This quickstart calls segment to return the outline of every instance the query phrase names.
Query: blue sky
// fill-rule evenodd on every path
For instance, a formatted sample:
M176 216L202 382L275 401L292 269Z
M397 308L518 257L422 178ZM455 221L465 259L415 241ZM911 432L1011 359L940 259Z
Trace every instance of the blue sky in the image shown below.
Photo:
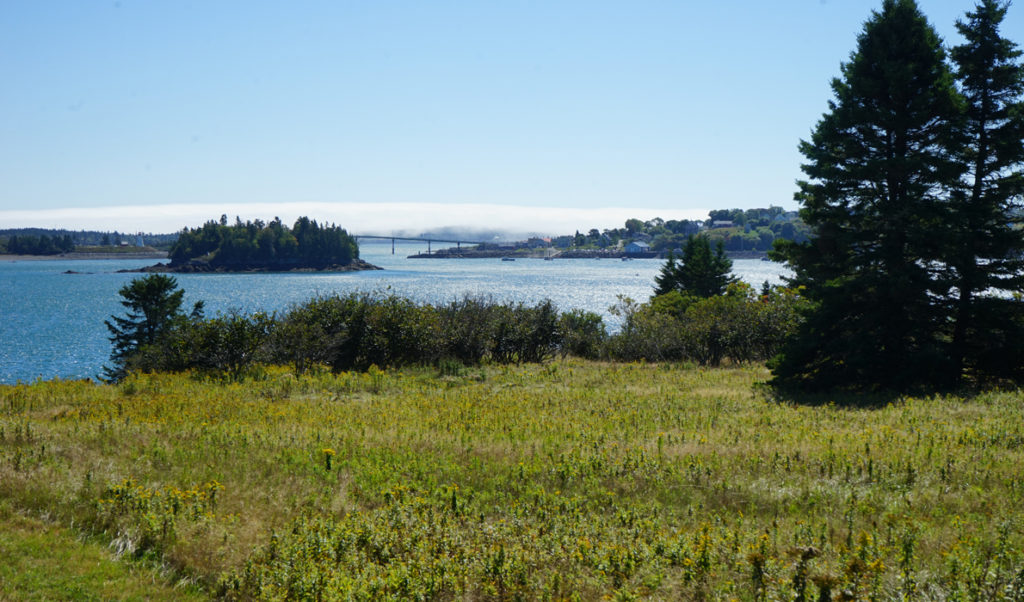
M171 232L226 213L247 219L309 215L361 231L392 231L444 225L514 226L539 232L620 225L622 217L703 217L709 208L779 205L790 209L799 167L798 140L807 137L830 97L829 83L853 49L862 24L881 3L856 0L781 0L777 2L425 1L324 1L3 1L0 15L0 226L95 227ZM918 1L947 44L959 43L953 24L974 2ZM1002 33L1024 42L1024 8L1012 7Z

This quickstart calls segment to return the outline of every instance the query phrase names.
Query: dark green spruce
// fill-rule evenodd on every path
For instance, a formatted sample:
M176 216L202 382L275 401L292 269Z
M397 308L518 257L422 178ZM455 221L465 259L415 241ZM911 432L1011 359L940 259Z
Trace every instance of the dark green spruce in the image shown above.
M847 388L900 390L927 387L948 377L950 366L939 336L946 323L939 295L945 292L939 273L950 241L942 239L950 216L944 193L958 185L964 170L953 155L960 102L940 39L912 0L885 0L864 26L853 55L841 66L842 76L832 81L834 98L809 139L800 143L807 179L798 184L802 218L815 233L815 238L802 244L784 243L777 247L776 257L786 260L796 273L791 284L803 287L802 294L814 304L796 334L772 364L774 385L784 388L815 389Z
M710 241L706 236L694 236L690 235L681 250L681 257L677 260L673 253L670 253L665 264L655 279L655 296L666 294L673 290L699 298L707 298L724 294L729 284L736 280L731 275L732 262L725 254L723 245L720 241L712 252Z
M1015 212L1024 195L1024 141L1024 105L1020 102L1024 89L1024 70L1018 61L1022 53L1014 43L1000 35L999 28L1010 5L992 0L984 0L956 26L965 41L950 51L965 104L961 128L964 142L957 157L968 169L960 188L955 189L951 197L953 214L950 224L956 229L948 263L950 274L950 313L953 325L950 347L953 374L974 382L1010 378L1019 382L1024 374L1024 334L1020 302L1011 296L1024 286L1024 240L1020 216Z

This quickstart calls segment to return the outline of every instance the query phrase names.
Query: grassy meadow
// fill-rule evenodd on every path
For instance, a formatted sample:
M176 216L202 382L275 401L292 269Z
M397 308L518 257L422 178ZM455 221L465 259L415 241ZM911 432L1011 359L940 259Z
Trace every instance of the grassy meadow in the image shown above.
M773 400L757 383L768 377L763 366L704 369L675 364L612 364L568 360L539 365L295 375L274 368L239 383L163 374L133 376L116 386L58 380L0 388L0 529L22 534L1 552L10 559L30 556L31 532L56 533L78 545L101 545L130 568L126 581L149 569L154 590L240 599L626 600L635 599L780 600L927 599L967 600L1024 599L1024 399L1019 392L992 392L972 398L908 398L852 407L836 404L800 405ZM25 562L19 580L55 571L50 564ZM60 572L73 574L78 556L69 556ZM85 583L82 597L108 598Z

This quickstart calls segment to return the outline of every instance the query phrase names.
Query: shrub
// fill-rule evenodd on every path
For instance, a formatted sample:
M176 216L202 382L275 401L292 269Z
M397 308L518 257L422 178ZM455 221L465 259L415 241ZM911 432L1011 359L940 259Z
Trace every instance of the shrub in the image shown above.
M558 328L561 339L561 351L563 357L570 354L579 357L594 359L600 357L604 354L608 336L606 328L601 316L596 313L575 309L561 314L558 321Z
M557 324L559 314L550 300L546 300L532 307L521 304L500 306L494 337L492 357L497 363L530 362L541 362L554 356L561 344Z
M181 371L193 369L208 373L222 374L232 379L238 379L251 367L263 359L264 346L275 326L275 320L273 316L262 313L247 315L234 311L207 319L177 320L171 329L155 343L143 349L132 367L144 371Z
M317 301L301 306L295 307L276 324L267 341L266 357L271 363L290 364L298 375L317 365L333 365L337 363L341 348L348 336L348 329L344 322L336 323L317 314Z
M474 365L481 363L485 358L489 357L493 349L496 327L502 312L500 307L491 299L467 296L437 309L439 323L440 341L443 356Z
M740 295L727 295L703 299L687 308L681 321L684 353L689 358L702 365L718 366L726 356L735 361L742 362L748 361L754 357L752 346L754 337L753 328L752 303L747 297Z
M364 370L373 365L381 367L415 364L434 364L439 356L436 310L428 305L418 305L408 299L392 295L381 298L363 297L361 309L353 315L354 321L350 325L351 331L359 335L350 339L354 346L353 367Z
M668 313L655 310L650 304L640 304L627 297L620 297L618 303L610 309L613 314L623 317L623 326L621 331L610 339L608 345L608 353L614 359L628 361L644 360L653 361L673 361L685 358L685 350L683 345L682 322L675 316Z
M778 352L782 343L794 330L799 322L799 309L805 303L794 290L771 288L757 296L748 284L732 283L724 295L700 299L674 291L654 297L649 303L640 304L623 297L612 311L624 318L623 330L609 341L609 352L614 359L633 361L637 360L662 361L688 359L703 365L718 365L726 359L739 363L766 360Z

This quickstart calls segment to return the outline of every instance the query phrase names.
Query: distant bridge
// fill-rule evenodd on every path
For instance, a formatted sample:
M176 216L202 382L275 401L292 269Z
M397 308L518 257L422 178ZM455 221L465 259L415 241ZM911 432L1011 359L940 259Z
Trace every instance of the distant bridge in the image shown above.
M457 248L461 249L461 244L474 245L490 244L485 242L434 238L393 236L371 235L352 234L351 236L356 239L369 239L390 240L392 245L392 254L395 254L395 240L403 241L426 242L428 247L427 254L431 254L431 247L432 243L439 243L456 244Z

